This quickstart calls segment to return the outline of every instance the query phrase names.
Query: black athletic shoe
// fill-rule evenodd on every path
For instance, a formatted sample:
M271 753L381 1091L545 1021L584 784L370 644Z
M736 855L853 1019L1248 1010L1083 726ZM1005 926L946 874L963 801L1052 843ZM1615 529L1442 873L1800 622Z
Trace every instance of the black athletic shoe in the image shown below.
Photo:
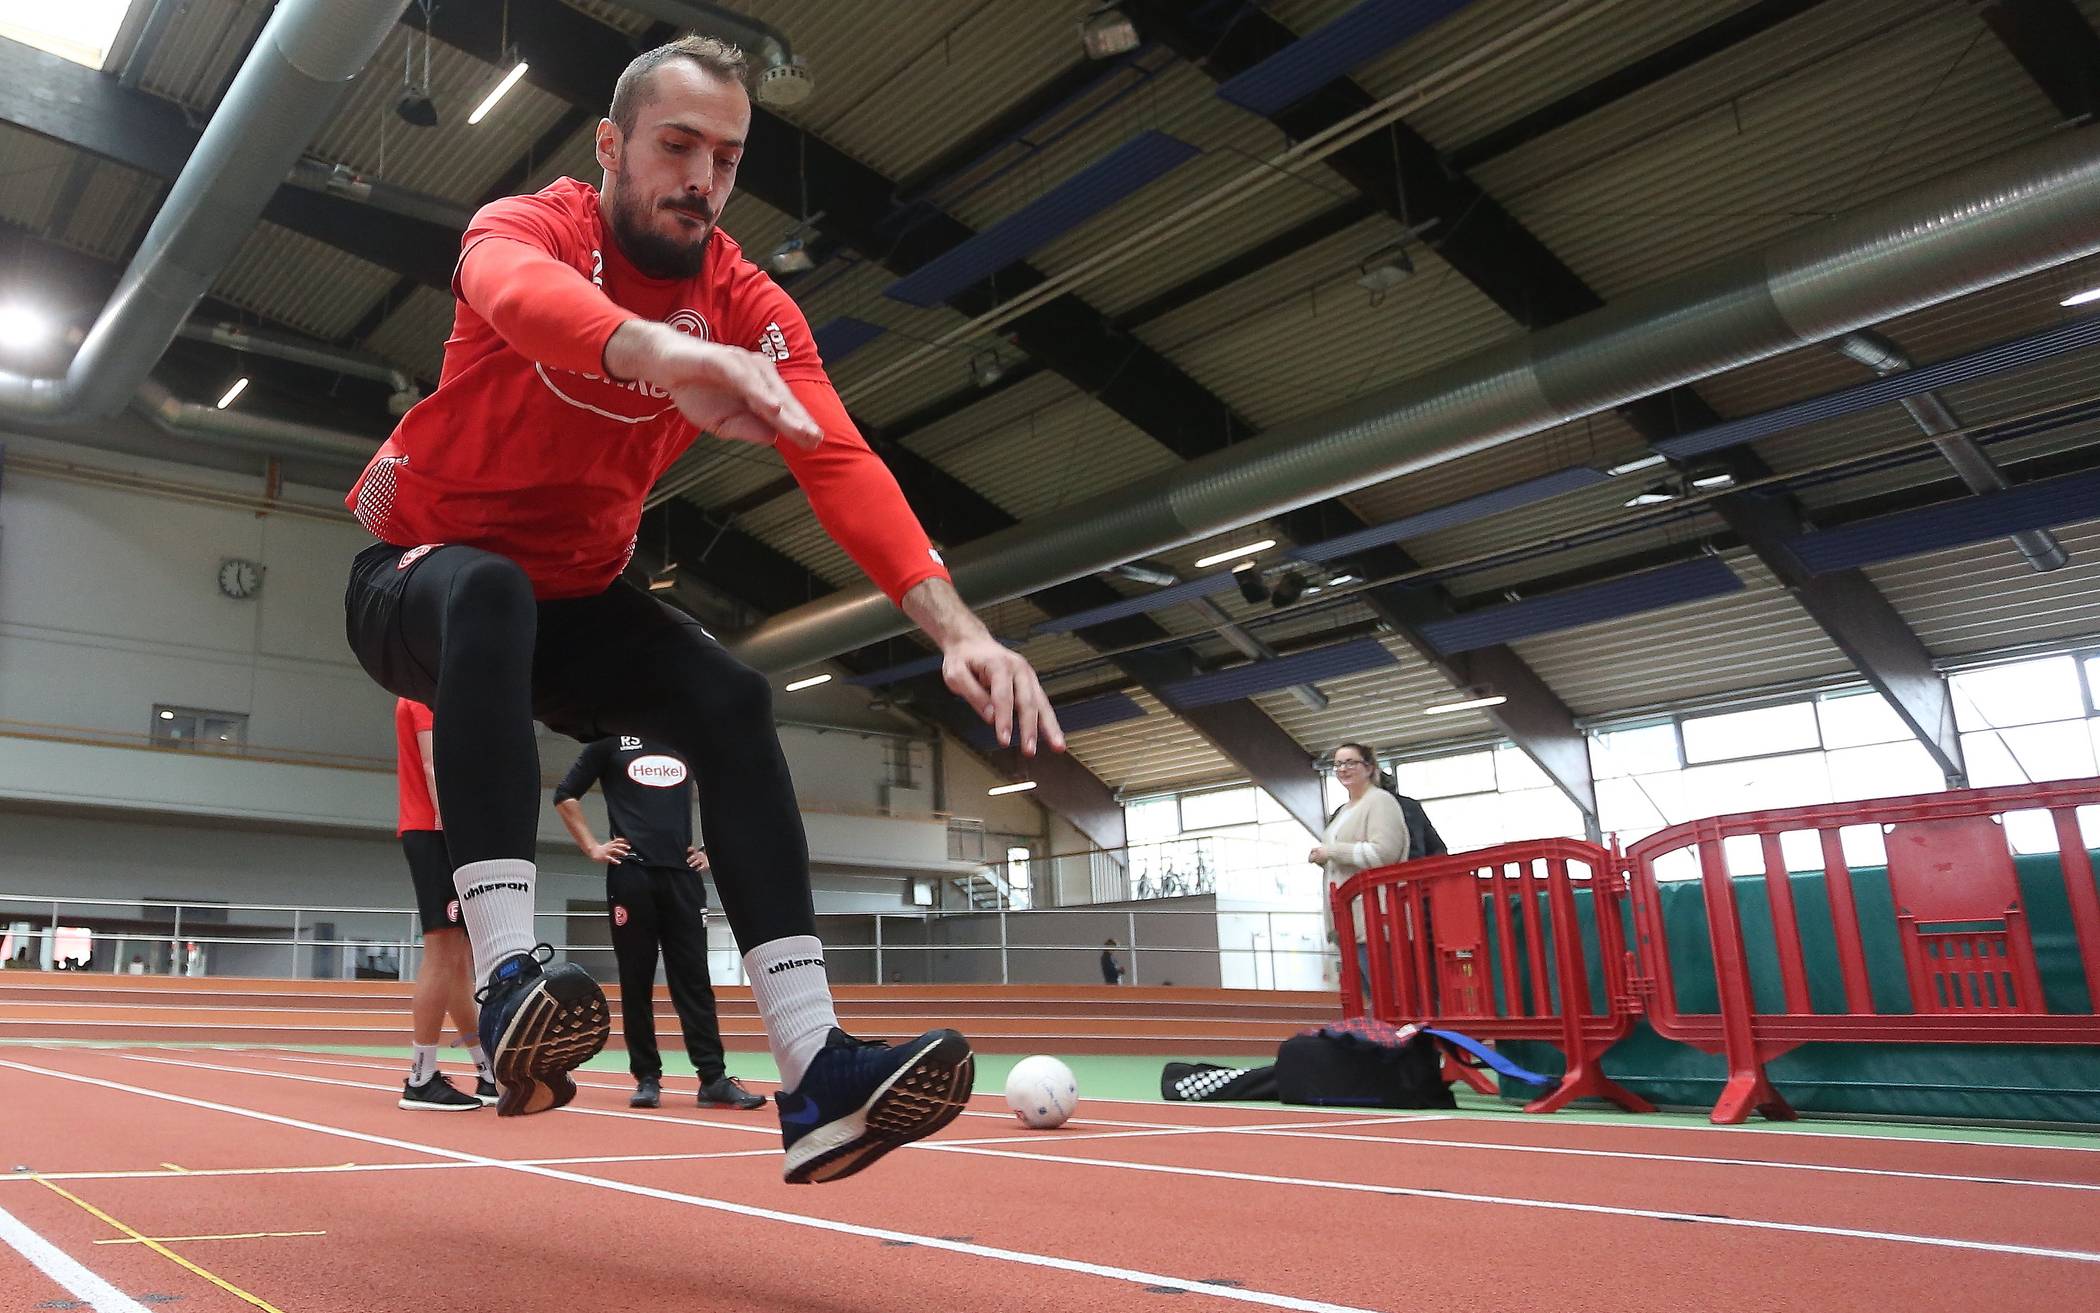
M407 1110L453 1112L478 1110L484 1106L480 1100L457 1089L441 1073L435 1073L421 1084L412 1084L404 1078L404 1091L397 1106Z
M483 1105L495 1105L499 1100L501 1091L494 1081L484 1078L478 1078L476 1083L475 1096Z
M746 1111L760 1108L766 1103L765 1097L747 1090L733 1077L726 1074L702 1085L696 1098L700 1107L720 1107Z
M629 1099L629 1108L657 1108L660 1104L661 1089L659 1079L655 1077L646 1077L638 1080L636 1089Z
M835 1027L795 1088L776 1094L786 1156L783 1175L788 1184L836 1180L858 1172L889 1151L937 1132L961 1113L973 1086L974 1062L967 1040L953 1029L934 1030L900 1046L856 1039Z
M561 1107L575 1098L576 1088L567 1073L601 1051L610 1035L609 1011L601 988L582 968L565 962L543 969L539 952L551 958L553 949L542 943L534 952L513 954L500 962L475 1000L481 1004L480 1037L500 1090L497 1106L499 1116L527 1115Z

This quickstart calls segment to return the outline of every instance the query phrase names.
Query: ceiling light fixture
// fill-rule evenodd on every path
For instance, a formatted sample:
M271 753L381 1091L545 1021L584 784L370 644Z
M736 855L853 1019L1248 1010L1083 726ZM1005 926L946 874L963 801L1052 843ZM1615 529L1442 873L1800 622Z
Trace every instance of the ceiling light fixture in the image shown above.
M1649 487L1629 498L1623 503L1625 507L1633 508L1663 505L1678 499L1679 494L1667 485L1659 483Z
M0 306L0 348L12 351L28 351L41 347L52 335L52 325L49 319L26 304L10 303Z
M819 674L790 682L784 686L784 691L794 692L821 685L830 682L834 676L828 673Z
M806 272L814 267L815 261L804 239L798 236L790 236L781 242L766 258L764 266L769 273L780 276Z
M1105 4L1095 10L1081 21L1079 29L1082 48L1089 58L1099 60L1111 58L1138 48L1140 38L1134 22L1115 4Z
M469 125L479 124L490 112L498 102L527 72L529 65L521 59L511 67L468 118Z
M1024 780L1017 782L990 788L986 791L988 796L999 796L1030 791L1037 787L1037 782L1032 780Z
M1275 546L1275 540L1266 539L1210 554L1198 559L1194 564L1196 568L1206 568L1239 558L1249 557Z
M981 388L991 387L1004 376L1004 364L996 349L973 353L970 362L970 375L974 384Z
M2063 307L2072 307L2088 303L2100 299L2100 287L2095 287L2074 294L2060 301L2059 305Z
M1640 457L1608 467L1606 473L1613 478L1650 469L1665 464L1669 458L1659 452Z
M1505 704L1509 699L1504 695L1488 695L1469 699L1424 707L1422 715L1439 715L1495 706Z
M249 384L249 379L244 375L235 380L218 401L216 405L216 409L223 410L229 407L235 399L239 397Z

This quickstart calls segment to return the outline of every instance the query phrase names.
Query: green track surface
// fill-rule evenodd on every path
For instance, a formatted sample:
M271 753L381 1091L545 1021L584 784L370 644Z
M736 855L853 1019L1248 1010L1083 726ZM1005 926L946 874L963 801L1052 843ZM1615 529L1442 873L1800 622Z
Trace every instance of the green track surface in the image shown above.
M2084 1130L2052 1130L1970 1123L1955 1124L1848 1120L1817 1116L1793 1123L1752 1122L1730 1132L1753 1134L1825 1134L1837 1132L1891 1139L1976 1141L2012 1145L2100 1149L2100 1137ZM1186 1054L1160 1055L1058 1055L1075 1071L1083 1102L1088 1098L1159 1103L1159 1077L1165 1061L1208 1061L1230 1066L1251 1064L1247 1056L1205 1058ZM1553 1114L1553 1121L1590 1124L1711 1127L1703 1112L1664 1112L1640 1116L1603 1108L1580 1107ZM1505 1120L1523 1116L1516 1104L1460 1091L1460 1108L1444 1115L1462 1119ZM277 1045L270 1048L392 1059L406 1065L411 1051L405 1046ZM728 1056L732 1074L755 1081L775 1082L778 1071L767 1052L735 1051ZM997 1094L1020 1054L978 1054L978 1092ZM157 1045L133 1043L36 1041L43 1046L137 1048L153 1047L242 1049L239 1045ZM587 1071L626 1074L624 1054L610 1051L584 1064ZM668 1075L690 1077L693 1073L681 1050L666 1049L662 1055ZM30 1041L0 1041L0 1050L28 1048ZM1231 1106L1284 1109L1290 1105L1249 1102ZM458 1059L457 1050L441 1050L441 1058Z

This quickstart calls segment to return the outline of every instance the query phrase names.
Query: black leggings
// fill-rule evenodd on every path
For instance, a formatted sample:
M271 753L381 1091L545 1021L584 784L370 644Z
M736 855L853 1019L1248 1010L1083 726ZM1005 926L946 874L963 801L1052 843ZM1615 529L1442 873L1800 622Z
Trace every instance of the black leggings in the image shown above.
M696 620L623 583L587 598L535 601L523 571L507 558L468 546L441 546L424 554L378 543L356 557L346 598L348 640L363 666L384 689L431 706L437 786L450 857L455 867L490 859L533 859L542 786L532 720L584 742L619 733L664 742L695 772L716 887L740 949L815 931L806 843L790 777L773 725L769 682L729 654Z

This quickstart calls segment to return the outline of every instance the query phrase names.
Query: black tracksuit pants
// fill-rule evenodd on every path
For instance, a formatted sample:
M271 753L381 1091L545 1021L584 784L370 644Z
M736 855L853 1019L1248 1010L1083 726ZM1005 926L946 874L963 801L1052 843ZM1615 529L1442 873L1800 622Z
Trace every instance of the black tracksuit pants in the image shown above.
M705 926L706 894L702 877L689 869L628 862L607 867L607 892L612 941L619 970L623 1029L631 1073L638 1080L663 1074L654 1017L654 985L660 949L672 1002L679 1019L688 1055L703 1084L725 1074L724 1053L709 975Z

